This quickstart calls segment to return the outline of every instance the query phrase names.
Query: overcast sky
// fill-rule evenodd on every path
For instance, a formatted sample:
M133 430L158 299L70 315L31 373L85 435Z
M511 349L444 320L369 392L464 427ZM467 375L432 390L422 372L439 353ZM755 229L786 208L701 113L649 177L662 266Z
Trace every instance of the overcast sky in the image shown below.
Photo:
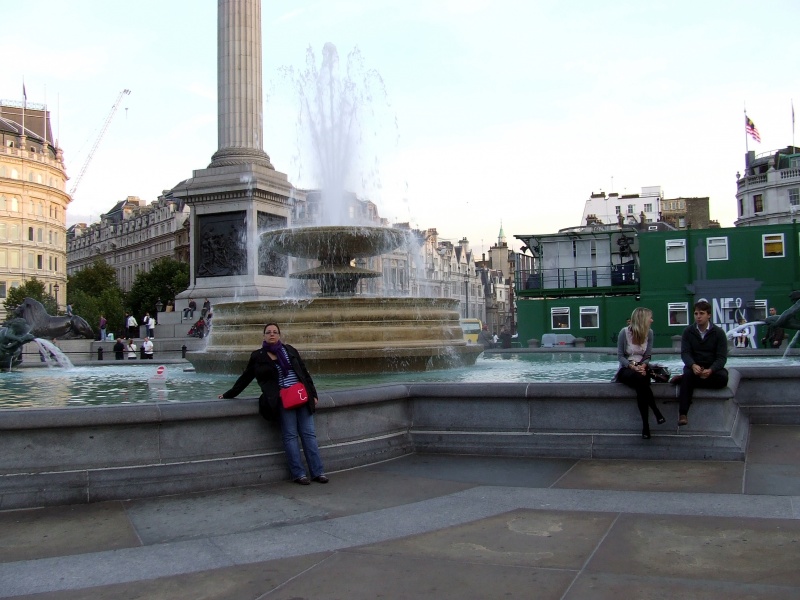
M638 193L643 186L661 185L667 197L710 196L712 217L731 227L735 218L735 174L742 169L745 149L744 106L760 131L762 143L748 142L758 154L792 144L791 99L798 100L798 53L794 47L800 4L794 0L737 1L461 0L263 0L264 146L276 168L301 187L308 169L298 151L295 104L280 73L285 67L303 68L309 46L319 58L325 42L335 43L343 60L357 46L365 66L381 74L387 96L380 101L375 150L381 183L365 190L376 203L382 216L420 228L437 227L441 237L455 242L465 236L479 253L495 242L501 222L510 243L514 234L547 233L579 224L584 204L592 192ZM21 100L23 77L29 102L48 103L70 176L76 178L120 90L131 89L102 140L68 210L68 223L92 221L131 194L149 201L208 164L216 148L216 3L212 0L39 0L3 3L3 35L0 39L0 99Z

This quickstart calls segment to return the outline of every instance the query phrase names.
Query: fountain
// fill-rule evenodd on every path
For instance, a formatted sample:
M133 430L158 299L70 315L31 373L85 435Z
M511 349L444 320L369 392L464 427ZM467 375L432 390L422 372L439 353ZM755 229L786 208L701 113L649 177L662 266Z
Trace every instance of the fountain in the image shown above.
M288 274L291 279L316 282L320 292L315 296L215 302L214 323L205 351L189 353L188 358L199 372L242 372L251 352L261 344L264 324L271 320L280 324L284 341L298 347L312 373L368 373L439 369L474 363L482 347L465 343L459 321L459 301L451 298L379 297L357 294L359 280L383 276L381 272L352 265L358 259L381 255L405 246L416 252L414 236L408 231L350 218L347 203L354 195L345 188L352 181L355 159L362 150L357 142L369 137L360 132L359 114L365 104L377 94L360 92L360 83L353 80L349 64L346 79L339 78L337 49L331 44L325 44L321 69L316 68L311 54L308 71L294 83L301 96L301 122L306 127L312 151L314 182L321 189L317 224L292 228L282 227L261 232L259 256L284 255L320 262L316 267ZM363 81L381 81L371 70Z
M188 358L199 372L241 372L254 348L260 343L265 322L276 321L281 325L283 339L300 349L312 373L370 373L438 369L474 363L482 347L464 342L459 322L458 300L445 298L377 297L356 295L357 284L362 278L379 277L382 273L352 266L351 262L357 258L372 256L393 250L408 241L408 232L390 228L355 226L351 227L318 226L268 231L262 235L264 246L282 253L319 260L320 266L291 274L290 278L317 281L320 295L310 298L220 303L215 307L214 326L205 351L190 353Z

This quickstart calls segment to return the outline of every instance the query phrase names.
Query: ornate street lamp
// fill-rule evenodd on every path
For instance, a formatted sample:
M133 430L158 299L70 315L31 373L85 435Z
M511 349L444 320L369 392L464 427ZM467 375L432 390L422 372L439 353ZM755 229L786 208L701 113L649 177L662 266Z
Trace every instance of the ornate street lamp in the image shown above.
M55 295L56 304L58 305L58 294L60 287L58 283L55 283L53 287L53 288Z
M162 310L164 306L160 298L158 298L155 304L156 312L162 312Z

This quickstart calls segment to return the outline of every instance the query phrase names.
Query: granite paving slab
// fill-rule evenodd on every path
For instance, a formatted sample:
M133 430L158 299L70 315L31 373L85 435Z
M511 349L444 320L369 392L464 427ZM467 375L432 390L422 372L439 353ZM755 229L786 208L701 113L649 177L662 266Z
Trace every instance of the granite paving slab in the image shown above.
M303 598L312 598L316 600L374 600L378 598L427 600L488 598L555 600L561 597L574 577L572 571L540 569L529 566L512 566L505 564L478 564L468 561L396 555L365 554L356 549L337 553L268 595L269 600L297 600Z
M607 573L585 572L580 575L562 600L609 600L632 599L663 600L689 599L696 600L797 600L798 588L764 584L692 579L667 578L654 576L650 577Z
M800 598L800 522L796 520L779 519L646 515L622 514L601 546L587 566L587 571L633 575L643 577L655 575L673 578L752 583L795 587Z
M0 512L0 562L20 561L142 546L141 543L120 502L105 502L96 504L84 504Z
M482 485L490 485L522 487L549 487L575 464L576 459L548 458L529 458L468 456L437 454L411 454L398 459L366 467L371 471L381 471L405 474L410 476L472 483Z
M20 596L15 596L19 600L225 600L257 600L306 571L327 557L328 552L244 565L238 565L194 573L189 573L129 583L122 583Z
M753 425L751 430L747 458L747 463L772 464L800 464L800 427L794 426Z
M387 555L426 558L433 561L454 560L476 563L539 567L577 570L581 568L614 522L617 515L606 513L553 511L521 509L436 531L360 548L361 552Z
M580 461L556 483L554 487L573 489L608 489L634 491L702 492L717 493L741 493L744 463L729 461L664 461L642 460L595 460Z

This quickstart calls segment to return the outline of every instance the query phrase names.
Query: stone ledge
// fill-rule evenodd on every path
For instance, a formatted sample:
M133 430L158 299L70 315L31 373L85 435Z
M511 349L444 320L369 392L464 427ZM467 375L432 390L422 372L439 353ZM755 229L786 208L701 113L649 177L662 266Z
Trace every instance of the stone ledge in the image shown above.
M766 371L739 378L739 371L731 370L730 386L722 390L697 390L689 427L678 428L674 386L653 386L668 422L660 427L651 420L652 440L641 440L641 425L632 390L620 384L543 384L509 383L387 385L321 393L316 421L317 435L328 471L350 468L414 452L460 453L511 456L742 460L747 443L750 419L746 407L767 406L764 399L780 394L781 412L759 414L761 419L769 419L771 414L800 420L800 388L796 384L800 368L794 378ZM258 417L256 398L217 401L48 409L9 409L0 412L0 509L166 494L280 480L287 477L279 430Z

